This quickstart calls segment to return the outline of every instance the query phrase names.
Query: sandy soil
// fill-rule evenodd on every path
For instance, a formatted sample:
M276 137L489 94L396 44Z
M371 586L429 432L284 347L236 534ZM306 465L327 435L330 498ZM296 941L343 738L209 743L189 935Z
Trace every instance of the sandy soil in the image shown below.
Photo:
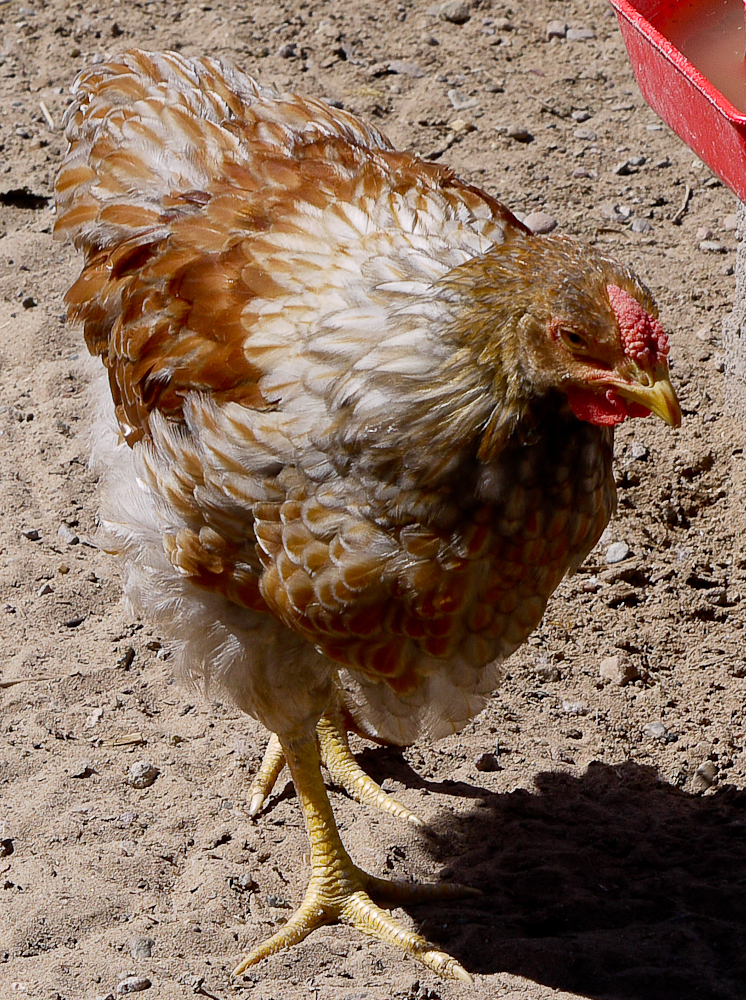
M463 25L438 19L438 8L405 0L166 3L101 1L92 5L22 0L0 5L0 669L0 996L85 1000L117 994L126 975L147 980L149 996L347 1000L590 997L600 1000L724 1000L746 996L746 663L743 640L746 587L744 430L729 419L720 330L733 294L736 239L722 221L736 210L736 200L648 110L635 86L611 10L602 2L475 3ZM333 100L374 119L398 144L451 165L522 213L544 210L568 233L579 234L634 263L658 295L665 326L674 332L674 375L687 416L679 433L651 420L623 427L618 436L619 514L579 575L564 583L490 708L458 737L398 754L356 745L365 768L433 824L425 836L331 793L343 836L357 859L371 871L424 879L448 876L483 888L482 900L413 908L401 918L453 952L476 976L473 988L439 981L390 949L340 927L322 931L231 985L228 974L243 948L267 936L301 897L307 877L302 819L287 779L257 824L245 816L246 790L265 743L259 725L174 683L156 630L121 610L118 565L93 545L96 490L85 461L86 385L91 369L78 331L65 325L62 297L78 266L70 251L51 242L53 176L65 144L59 129L69 84L81 66L132 45L230 57L264 81ZM158 767L158 778L145 790L127 784L129 767L142 759ZM586 40L546 39L552 18L593 33ZM629 546L626 559L609 564L606 551L616 541ZM618 677L602 678L601 662L614 655Z

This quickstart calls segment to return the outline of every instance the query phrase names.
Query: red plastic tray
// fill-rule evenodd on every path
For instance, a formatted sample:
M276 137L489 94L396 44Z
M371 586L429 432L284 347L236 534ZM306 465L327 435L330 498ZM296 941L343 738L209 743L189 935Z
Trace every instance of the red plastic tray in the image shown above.
M612 0L635 76L645 99L656 112L738 196L740 200L746 202L746 114L740 113L651 22L651 18L662 24L666 23L665 12L676 6L677 0Z

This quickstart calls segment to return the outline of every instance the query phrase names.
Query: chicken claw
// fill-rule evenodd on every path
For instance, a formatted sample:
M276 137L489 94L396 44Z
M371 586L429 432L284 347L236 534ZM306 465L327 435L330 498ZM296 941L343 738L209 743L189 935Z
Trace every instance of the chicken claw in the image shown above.
M253 818L258 815L265 804L285 764L285 759L281 744L276 734L272 733L259 769L255 775L249 790L249 800L248 815Z
M371 876L353 863L341 841L319 768L320 758L315 738L285 743L284 751L303 810L311 846L311 879L303 902L284 926L274 935L247 954L233 972L235 977L266 957L301 941L316 928L337 922L346 923L369 935L399 947L441 976L471 983L471 977L454 958L430 945L423 937L404 928L382 908L438 900L475 897L481 895L478 890L460 884L422 885L391 881ZM276 764L277 756L271 741L272 761L265 757L267 775ZM281 747L283 742L272 736ZM332 728L335 721L327 720Z

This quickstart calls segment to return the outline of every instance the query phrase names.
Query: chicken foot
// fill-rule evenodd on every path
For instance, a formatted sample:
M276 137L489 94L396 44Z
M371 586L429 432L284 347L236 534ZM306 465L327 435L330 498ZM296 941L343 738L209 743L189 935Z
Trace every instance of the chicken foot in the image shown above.
M328 771L334 783L345 790L351 798L361 804L372 806L422 828L426 824L394 797L386 793L358 764L349 746L348 735L340 712L334 707L327 710L317 724L316 733L321 761ZM285 758L281 744L276 734L271 734L262 763L253 780L249 792L249 816L254 817L262 809L285 763Z
M382 907L479 896L479 891L461 884L421 885L386 880L370 875L354 864L341 841L320 770L321 759L316 738L312 737L284 742L274 736L288 764L303 811L311 847L311 879L303 901L288 921L278 932L248 953L232 973L237 976L264 958L301 941L316 928L337 922L346 923L369 935L399 947L442 977L471 982L471 977L454 958L430 945L423 937L404 928ZM265 773L270 776L277 766L277 754L272 746L273 754Z

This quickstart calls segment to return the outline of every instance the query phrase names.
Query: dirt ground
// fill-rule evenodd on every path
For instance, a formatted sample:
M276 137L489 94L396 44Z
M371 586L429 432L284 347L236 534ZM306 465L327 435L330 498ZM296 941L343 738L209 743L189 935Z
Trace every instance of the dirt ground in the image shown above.
M634 82L611 8L601 1L474 2L462 24L440 18L441 5L391 0L300 0L204 3L3 1L0 9L0 997L89 1000L122 994L138 977L147 997L348 1000L589 997L595 1000L741 1000L746 994L746 659L743 640L746 593L746 465L742 428L730 418L720 336L734 291L736 199L647 108ZM231 983L229 974L243 948L267 936L301 897L308 875L302 818L287 777L258 823L246 817L247 788L265 745L261 726L174 683L157 630L122 611L118 565L92 543L97 500L85 456L89 364L79 331L64 322L63 294L79 267L71 250L51 242L53 178L65 144L59 127L70 83L81 67L134 45L230 58L265 82L331 100L371 118L401 146L452 166L523 214L544 210L564 232L582 236L633 263L657 294L665 327L673 333L673 373L686 416L680 432L651 419L623 426L617 436L618 515L580 573L564 583L488 709L459 736L399 753L356 744L363 765L433 825L425 835L331 793L342 834L354 857L373 873L422 879L450 877L482 888L480 900L415 907L400 917L455 954L476 977L473 987L441 981L389 948L343 928L328 928ZM143 760L160 772L147 789L128 784L129 768ZM548 39L552 19L586 31Z

